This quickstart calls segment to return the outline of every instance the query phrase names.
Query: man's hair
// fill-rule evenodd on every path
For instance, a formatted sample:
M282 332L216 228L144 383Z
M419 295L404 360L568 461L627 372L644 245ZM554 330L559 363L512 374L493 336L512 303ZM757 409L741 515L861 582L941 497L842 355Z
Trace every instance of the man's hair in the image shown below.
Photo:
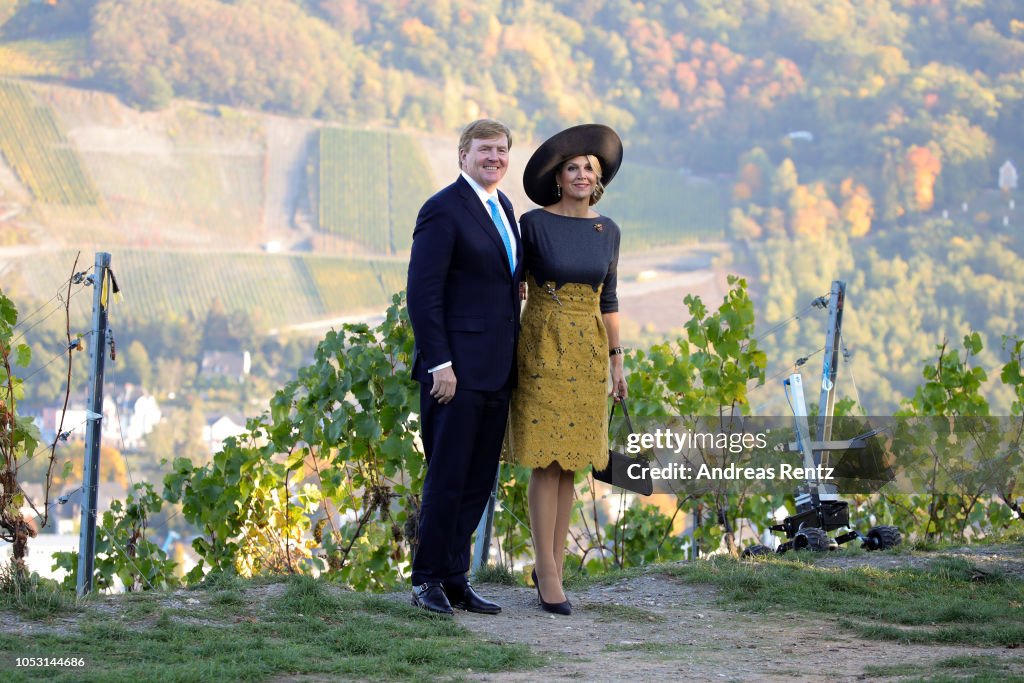
M461 134L458 148L459 164L461 169L461 153L469 150L474 139L490 139L504 135L507 139L508 145L511 149L512 137L509 128L500 122L492 119L478 119L466 125Z
M597 178L595 187L589 199L589 205L592 206L599 202L605 191L605 187L601 181L603 170L600 160L596 155L582 155L586 157L595 172ZM564 161L557 167L556 176L564 170L569 161L579 155L576 155Z

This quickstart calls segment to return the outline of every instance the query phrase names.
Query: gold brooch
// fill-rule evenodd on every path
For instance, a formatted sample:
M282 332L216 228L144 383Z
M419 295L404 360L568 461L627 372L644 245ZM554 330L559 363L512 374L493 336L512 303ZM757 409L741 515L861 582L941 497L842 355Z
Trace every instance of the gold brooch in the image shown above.
M603 230L603 223L595 223L593 227L594 227L595 231L600 232Z

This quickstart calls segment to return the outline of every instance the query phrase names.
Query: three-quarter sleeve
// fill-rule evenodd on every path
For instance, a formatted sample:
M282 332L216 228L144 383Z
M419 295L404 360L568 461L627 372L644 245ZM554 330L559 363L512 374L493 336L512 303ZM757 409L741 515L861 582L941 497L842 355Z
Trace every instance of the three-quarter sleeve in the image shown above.
M608 271L604 279L602 291L600 299L600 310L602 314L609 313L618 312L617 285L617 271L621 234L617 228L614 233L612 258L609 264Z

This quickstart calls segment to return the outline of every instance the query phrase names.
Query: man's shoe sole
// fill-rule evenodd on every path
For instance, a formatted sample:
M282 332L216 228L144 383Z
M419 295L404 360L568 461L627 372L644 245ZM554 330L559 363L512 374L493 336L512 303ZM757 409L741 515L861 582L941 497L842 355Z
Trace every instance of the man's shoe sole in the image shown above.
M466 611L472 613L484 614L489 615L496 615L501 613L501 607L492 610L474 609L458 604L452 604L452 608Z

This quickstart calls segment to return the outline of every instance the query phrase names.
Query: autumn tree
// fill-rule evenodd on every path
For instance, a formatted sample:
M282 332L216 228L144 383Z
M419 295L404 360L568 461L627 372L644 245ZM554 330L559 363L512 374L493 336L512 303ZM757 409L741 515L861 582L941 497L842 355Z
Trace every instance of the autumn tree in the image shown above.
M772 204L779 207L786 206L792 193L795 191L799 184L799 179L796 167L791 159L786 158L777 167L771 184Z
M840 213L843 223L848 230L851 237L862 237L870 231L874 214L874 207L871 195L866 186L855 181L851 178L845 178L840 185L840 193L843 199L840 209Z
M910 197L914 210L921 212L930 211L933 207L935 182L942 168L940 154L930 146L914 146L908 148L906 155L906 171L911 192Z
M770 202L770 189L774 170L767 154L762 147L756 147L740 156L737 174L733 189L733 201L742 204L748 202L764 205Z
M829 197L823 183L815 183L811 185L798 185L790 196L789 206L790 214L790 227L794 237L817 239L824 237L830 225L835 225L838 217L838 210Z

